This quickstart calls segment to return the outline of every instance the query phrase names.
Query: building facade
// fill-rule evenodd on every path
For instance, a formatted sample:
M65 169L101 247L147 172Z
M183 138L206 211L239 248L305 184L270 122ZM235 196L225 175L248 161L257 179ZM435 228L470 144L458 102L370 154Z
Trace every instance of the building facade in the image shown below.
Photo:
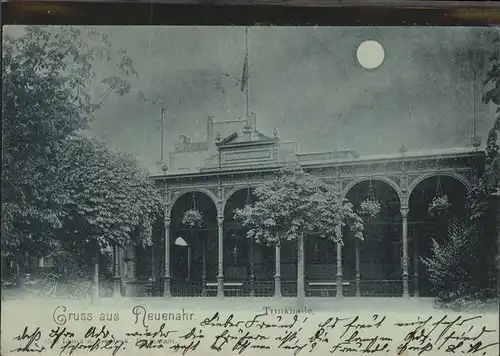
M272 179L275 172L284 165L297 164L320 180L324 188L335 193L341 202L345 197L357 207L370 193L382 206L376 218L365 219L364 242L345 236L343 245L315 236L307 237L305 245L305 276L306 296L432 296L431 286L419 259L430 256L431 240L441 241L446 238L448 224L453 218L465 215L466 194L481 170L485 153L473 147L401 153L393 155L360 156L353 150L301 153L297 142L282 142L276 129L271 136L259 132L255 115L246 120L216 122L212 116L207 118L207 139L203 142L194 142L186 135L181 135L166 164L159 163L159 173L152 177L164 192L166 199L164 220L156 226L152 248L131 247L117 253L126 295L201 296L296 296L297 255L295 245L290 242L278 247L258 244L245 238L245 230L233 220L234 211L255 199L251 191L261 183ZM446 214L429 216L428 205L438 193L447 196L451 205ZM203 222L200 227L192 228L182 223L183 213L194 207L203 214Z

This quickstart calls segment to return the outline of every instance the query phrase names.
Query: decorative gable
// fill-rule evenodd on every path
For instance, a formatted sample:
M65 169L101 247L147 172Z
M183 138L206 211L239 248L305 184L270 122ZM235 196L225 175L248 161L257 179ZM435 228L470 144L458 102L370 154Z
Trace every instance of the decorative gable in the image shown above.
M249 146L257 144L266 144L273 145L276 141L276 140L265 135L257 131L246 131L248 132L239 133L235 132L222 140L216 143L216 146L222 149L225 147L234 145L243 146Z
M221 162L221 166L245 166L266 165L275 164L277 160L276 155L276 146L279 141L257 131L253 131L247 126L243 132L239 133L236 132L217 142L216 145L220 152Z

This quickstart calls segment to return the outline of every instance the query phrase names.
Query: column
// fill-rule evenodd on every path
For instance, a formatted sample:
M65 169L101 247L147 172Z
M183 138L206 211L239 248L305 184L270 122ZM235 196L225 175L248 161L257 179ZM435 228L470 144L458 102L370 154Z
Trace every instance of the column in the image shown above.
M98 300L100 296L99 287L99 252L96 252L92 259L93 269L93 282L92 286L91 303L96 303ZM26 259L24 263L27 263Z
M221 298L224 297L224 287L223 264L223 224L224 216L217 216L218 228L218 270L217 281L218 285L217 292L217 297Z
M128 247L123 247L120 249L121 265L121 274L122 280L124 280L128 279L128 262L127 251Z
M274 281L275 291L274 296L280 299L282 295L281 290L281 255L280 242L278 242L275 247L275 270Z
M355 254L356 262L356 277L355 275L356 281L356 297L360 297L360 258L359 243L359 239L356 238L355 240L356 244L356 256Z
M419 262L418 239L418 234L413 233L414 247L414 297L419 298L418 282L419 276L418 272Z
M408 230L407 226L408 206L402 206L400 210L402 218L402 240L403 248L402 265L403 287L403 297L409 297L408 288L408 239L407 234Z
M157 266L155 259L156 259L155 248L155 244L153 239L153 243L151 246L151 266L152 270L151 275L153 283L156 279L157 274L156 270Z
M156 295L157 286L156 281L157 277L157 273L156 270L158 266L155 260L158 257L155 253L155 240L153 237L151 248L151 289L150 293L151 297Z
M202 249L203 247L202 258L203 267L202 270L202 296L206 296L206 263L207 265L206 258L206 239L209 237L205 236L203 238L203 242Z
M170 225L171 221L169 216L164 219L165 241L165 255L164 278L164 288L163 297L167 298L171 298L171 278L169 264L170 266Z
M297 282L297 300L299 308L305 306L305 247L304 238L305 238L303 234L299 234L297 242L297 277L298 275Z
M249 239L249 252L250 272L250 277L249 275L250 281L250 295L251 297L255 296L255 275L254 254L254 243L253 239Z
M119 246L115 245L113 251L114 272L113 285L113 297L121 297L121 287L120 266L120 255Z
M126 256L127 256L125 260L127 268L126 272L126 276L128 280L135 280L136 278L136 255L135 246L132 245L128 245L126 249Z
M124 276L124 258L123 247L121 246L117 246L117 259L116 263L118 264L118 278L119 276L122 280Z
M337 253L337 275L336 273L337 281L336 279L337 284L337 288L336 297L341 298L343 297L343 288L342 283L343 283L342 262L342 244L338 241L336 245Z
M118 248L118 257L119 269L120 285L122 289L121 290L122 295L125 296L124 280L125 274L125 260L124 262L125 257L124 256L125 254L123 246L122 246Z

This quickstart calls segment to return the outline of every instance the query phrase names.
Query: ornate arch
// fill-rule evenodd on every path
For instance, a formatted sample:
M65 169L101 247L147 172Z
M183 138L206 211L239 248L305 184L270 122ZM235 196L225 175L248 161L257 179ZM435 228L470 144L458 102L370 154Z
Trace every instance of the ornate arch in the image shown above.
M320 179L319 180L319 185L325 189L326 191L330 192L334 192L335 190L334 186L332 186L332 185L325 182Z
M426 173L419 176L411 182L408 188L408 193L406 196L406 200L405 204L409 205L409 200L412 193L418 184L428 178L440 175L441 176L446 176L451 177L457 180L463 184L467 191L471 190L472 185L470 181L463 175L459 173L453 172L432 172L430 173Z
M239 186L232 187L225 195L223 200L223 204L222 208L224 212L225 208L225 207L230 198L237 192L241 190L244 190L250 188L250 189L254 189L257 187L253 185L237 185Z
M229 190L227 192L224 197L222 207L221 206L222 211L221 214L224 214L225 212L225 208L229 200L236 192L250 188L251 189L255 189L257 186L255 184L253 184L248 185L240 185L233 187Z
M376 176L371 178L372 180L376 180L381 181L386 183L393 188L396 193L398 196L400 201L400 205L403 206L403 195L399 186L396 182L386 177L382 176ZM345 199L349 191L356 185L364 181L369 181L371 177L362 177L354 180L349 183L342 191L342 199Z
M168 209L169 210L168 215L170 218L172 211L172 210L176 202L179 198L185 194L190 193L196 192L204 194L208 196L212 201L218 213L218 199L216 195L208 189L199 187L201 188L193 188L185 189L177 191L174 192Z

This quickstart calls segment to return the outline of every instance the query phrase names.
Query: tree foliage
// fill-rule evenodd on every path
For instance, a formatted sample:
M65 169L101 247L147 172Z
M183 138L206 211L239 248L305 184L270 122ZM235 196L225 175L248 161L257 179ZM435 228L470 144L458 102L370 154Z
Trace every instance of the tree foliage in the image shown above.
M74 137L68 141L68 148L61 162L61 168L64 173L64 184L68 194L68 199L64 207L65 215L59 239L66 242L70 241L91 251L96 249L107 250L114 246L122 246L133 243L144 244L151 244L152 226L156 218L161 214L163 205L160 193L152 181L148 178L147 173L142 171L135 160L126 154L112 152L101 143L82 137Z
M452 302L460 298L469 297L482 298L491 297L488 272L484 267L481 258L479 235L476 226L468 222L453 220L449 227L448 239L440 245L433 239L432 256L428 258L421 258L422 262L428 271L433 290L439 302L447 303Z
M484 179L484 183L488 192L493 192L500 187L500 148L498 144L498 137L500 130L500 34L497 34L493 42L493 48L497 49L491 54L490 61L490 68L484 81L485 91L483 95L483 101L488 104L489 103L495 105L496 120L488 135L486 150L486 155Z
M471 213L471 220L480 222L485 219L484 215L496 205L495 196L500 186L500 148L498 144L498 137L500 130L500 34L497 34L493 41L493 45L494 51L489 58L490 66L484 81L484 90L482 98L484 103L495 106L495 121L488 134L485 151L486 151L484 171L480 178L478 183L471 191L469 198Z
M255 189L256 202L247 205L241 209L235 209L235 220L239 221L247 230L246 237L268 245L280 245L283 240L295 241L297 246L297 300L299 309L305 305L304 274L305 274L304 239L310 236L314 235L330 239L336 242L342 243L342 235L344 226L350 229L355 238L363 240L363 221L353 210L353 205L346 200L340 203L336 197L321 186L320 181L304 171L298 166L286 166L277 172L274 180L264 183Z
M64 210L72 200L66 188L58 162L65 151L66 138L84 128L93 117L94 113L108 96L114 93L122 95L130 91L130 84L125 78L136 75L131 59L123 50L113 48L106 36L92 29L68 27L28 26L17 36L4 31L3 42L2 82L3 86L2 105L3 142L2 151L2 252L18 252L29 251L33 254L43 255L46 251L54 249L55 232L63 226L62 219L67 215ZM116 63L117 72L107 77L98 77L94 70L94 64L100 61ZM100 82L105 90L100 98L94 98L91 90Z
M483 171L477 182L469 192L467 202L469 214L469 220L464 222L455 222L451 225L449 239L440 245L434 242L432 257L421 261L427 268L438 301L445 303L452 303L469 298L475 300L481 297L489 297L495 289L493 286L498 277L499 262L498 257L496 222L498 218L498 198L496 194L500 186L500 160L498 141L498 133L500 129L500 62L499 55L500 35L493 42L495 50L490 57L490 67L484 82L483 102L496 106L495 113L496 117L495 122L489 133L486 146L486 153Z
M489 60L490 62L490 68L485 78L484 83L485 91L483 97L483 101L486 103L493 102L495 105L500 106L500 49L500 35L497 33L492 42L492 48L495 49L490 56Z
M493 126L489 132L486 144L486 153L484 165L484 170L478 181L474 186L469 193L468 206L470 213L470 219L472 223L476 225L478 232L481 236L481 244L484 250L482 262L485 266L485 270L491 270L495 257L497 270L492 273L496 275L500 266L500 260L498 254L498 247L496 243L498 232L498 204L500 184L500 148L498 144L498 137L500 129L500 35L497 35L493 41L493 46L496 50L492 54L490 58L490 68L486 75L484 86L483 102L496 106L495 111L496 118Z
M302 170L300 167L288 166L280 170L273 181L264 183L255 189L254 193L257 198L255 203L235 210L235 219L239 221L248 229L247 237L269 245L274 245L283 240L297 240L300 236L317 235L338 242L342 242L342 227L347 226L355 237L362 240L363 221L353 210L353 205L346 200L340 205L333 193L325 191L318 180Z

